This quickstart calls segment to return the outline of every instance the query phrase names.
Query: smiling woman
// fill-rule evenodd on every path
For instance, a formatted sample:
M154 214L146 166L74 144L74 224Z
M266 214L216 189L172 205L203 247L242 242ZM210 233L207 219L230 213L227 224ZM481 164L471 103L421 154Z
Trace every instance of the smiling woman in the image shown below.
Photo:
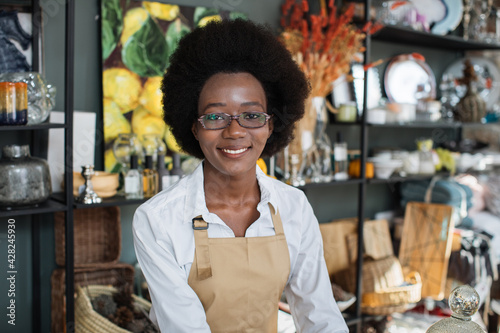
M318 222L303 192L267 176L256 165L258 159L278 152L290 142L295 124L304 114L304 102L309 92L307 81L287 50L270 31L249 21L235 20L208 23L205 27L196 29L181 40L163 79L163 96L164 118L183 150L204 160L196 170L139 207L134 217L134 241L137 257L149 285L152 302L151 318L163 332L277 332L278 304L284 290L298 332L348 332L334 299L324 258Z

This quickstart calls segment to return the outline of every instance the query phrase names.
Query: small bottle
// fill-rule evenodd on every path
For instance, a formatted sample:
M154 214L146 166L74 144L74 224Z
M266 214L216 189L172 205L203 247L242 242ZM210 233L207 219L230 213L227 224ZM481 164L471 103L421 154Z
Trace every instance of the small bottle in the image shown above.
M159 186L158 177L158 171L153 168L153 158L150 154L145 157L145 167L143 171L143 190L145 198L149 198L155 195L158 191L158 184Z
M170 184L172 184L179 180L184 174L182 170L181 165L180 154L176 153L174 153L172 157L173 159L173 166L171 170L170 171Z
M124 180L124 184L125 194L126 199L143 199L143 191L142 176L138 169L138 155L130 155L130 168L125 176Z
M158 154L157 157L157 166L159 185L159 191L161 191L165 189L170 185L169 172L165 167L165 155L163 154Z
M339 131L337 134L337 141L334 145L334 157L335 163L334 172L335 170L334 179L337 180L344 180L348 179L348 175L347 170L348 172L347 149L347 143L343 141L342 135Z

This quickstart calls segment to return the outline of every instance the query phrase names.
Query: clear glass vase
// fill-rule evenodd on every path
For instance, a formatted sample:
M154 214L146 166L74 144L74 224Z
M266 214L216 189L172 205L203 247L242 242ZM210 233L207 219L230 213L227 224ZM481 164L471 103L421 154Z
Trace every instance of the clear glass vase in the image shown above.
M36 72L18 72L16 73L8 73L0 74L0 81L21 82L25 82L27 85L28 107L28 124L31 125L43 123L50 116L50 111L54 108L55 104L56 88L48 83L40 73Z

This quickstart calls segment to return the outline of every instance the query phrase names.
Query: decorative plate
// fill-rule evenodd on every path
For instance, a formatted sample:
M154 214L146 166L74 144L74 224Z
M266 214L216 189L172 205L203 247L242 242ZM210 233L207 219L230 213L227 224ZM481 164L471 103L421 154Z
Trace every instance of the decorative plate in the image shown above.
M473 65L478 79L476 85L478 93L486 100L487 109L491 109L498 101L500 96L500 71L494 62L484 57L467 57ZM467 88L463 85L457 85L457 79L463 77L463 70L465 58L454 61L443 73L442 82L451 85L452 97L458 97L458 100L465 95Z
M462 20L463 12L463 4L462 0L442 0L446 7L446 15L443 20L435 23L431 30L432 33L440 35L446 35L447 33L456 29Z
M436 82L434 74L428 64L421 60L415 58L410 54L404 54L395 57L391 60L385 72L384 79L384 87L388 98L391 102L400 103L417 104L418 99L427 98L436 99Z

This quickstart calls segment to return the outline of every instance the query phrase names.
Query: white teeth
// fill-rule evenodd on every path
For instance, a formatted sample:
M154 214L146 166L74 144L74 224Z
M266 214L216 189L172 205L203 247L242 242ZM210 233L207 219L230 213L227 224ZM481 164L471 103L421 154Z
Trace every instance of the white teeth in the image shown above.
M249 148L244 148L236 150L222 149L223 152L230 154L238 154L243 152L247 150Z

